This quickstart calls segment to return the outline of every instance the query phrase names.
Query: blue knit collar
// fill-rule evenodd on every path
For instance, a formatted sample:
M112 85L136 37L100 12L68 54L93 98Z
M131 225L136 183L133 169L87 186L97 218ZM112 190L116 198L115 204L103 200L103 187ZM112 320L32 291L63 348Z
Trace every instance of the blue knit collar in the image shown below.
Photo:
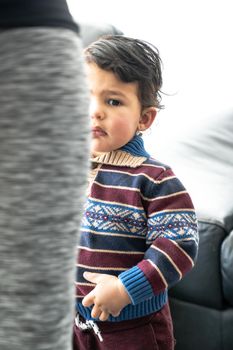
M147 153L144 147L144 142L141 136L137 135L135 135L127 144L120 148L121 151L124 151L129 153L134 156L139 156L148 158L150 157L149 153Z

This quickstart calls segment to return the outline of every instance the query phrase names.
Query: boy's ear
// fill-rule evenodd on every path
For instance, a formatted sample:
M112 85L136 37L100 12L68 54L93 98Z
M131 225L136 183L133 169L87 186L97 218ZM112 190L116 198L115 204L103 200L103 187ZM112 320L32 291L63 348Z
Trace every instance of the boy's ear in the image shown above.
M138 131L144 131L148 129L152 124L153 123L157 113L157 111L155 107L146 107L142 112L138 125Z

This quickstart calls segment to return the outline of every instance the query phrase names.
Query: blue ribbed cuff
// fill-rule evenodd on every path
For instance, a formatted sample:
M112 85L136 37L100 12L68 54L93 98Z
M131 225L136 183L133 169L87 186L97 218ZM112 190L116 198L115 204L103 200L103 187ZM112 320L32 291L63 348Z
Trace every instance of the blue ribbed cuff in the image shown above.
M136 266L134 266L134 267L128 270L121 273L118 277L121 281L126 289L129 296L133 305L135 305L154 296L154 294L151 286L146 277L140 268Z

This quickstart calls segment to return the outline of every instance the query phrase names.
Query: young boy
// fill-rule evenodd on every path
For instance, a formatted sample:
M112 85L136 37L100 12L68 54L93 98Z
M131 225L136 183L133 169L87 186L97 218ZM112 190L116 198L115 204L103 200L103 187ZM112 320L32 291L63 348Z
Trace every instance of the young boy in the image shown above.
M167 293L168 289L180 280L193 266L197 255L198 239L196 215L189 195L170 167L151 158L144 148L141 133L151 126L160 107L160 90L162 85L161 62L157 49L150 44L143 41L122 36L109 36L96 41L87 48L85 52L91 95L92 140L92 167L87 198L82 225L82 233L79 251L77 277L77 314L74 330L74 349L89 349L126 350L149 349L169 350L174 349L173 331Z

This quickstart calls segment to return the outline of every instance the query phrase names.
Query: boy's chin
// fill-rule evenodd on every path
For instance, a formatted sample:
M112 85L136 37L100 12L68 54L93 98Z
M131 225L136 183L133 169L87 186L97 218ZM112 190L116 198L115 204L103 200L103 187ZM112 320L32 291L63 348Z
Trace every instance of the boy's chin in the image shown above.
M91 154L95 154L98 155L98 154L110 152L111 150L108 149L108 147L101 147L100 145L96 145L95 142L96 141L92 142L91 147Z
M95 156L100 155L100 154L109 152L108 150L100 148L92 147L91 150L92 157L93 155Z

